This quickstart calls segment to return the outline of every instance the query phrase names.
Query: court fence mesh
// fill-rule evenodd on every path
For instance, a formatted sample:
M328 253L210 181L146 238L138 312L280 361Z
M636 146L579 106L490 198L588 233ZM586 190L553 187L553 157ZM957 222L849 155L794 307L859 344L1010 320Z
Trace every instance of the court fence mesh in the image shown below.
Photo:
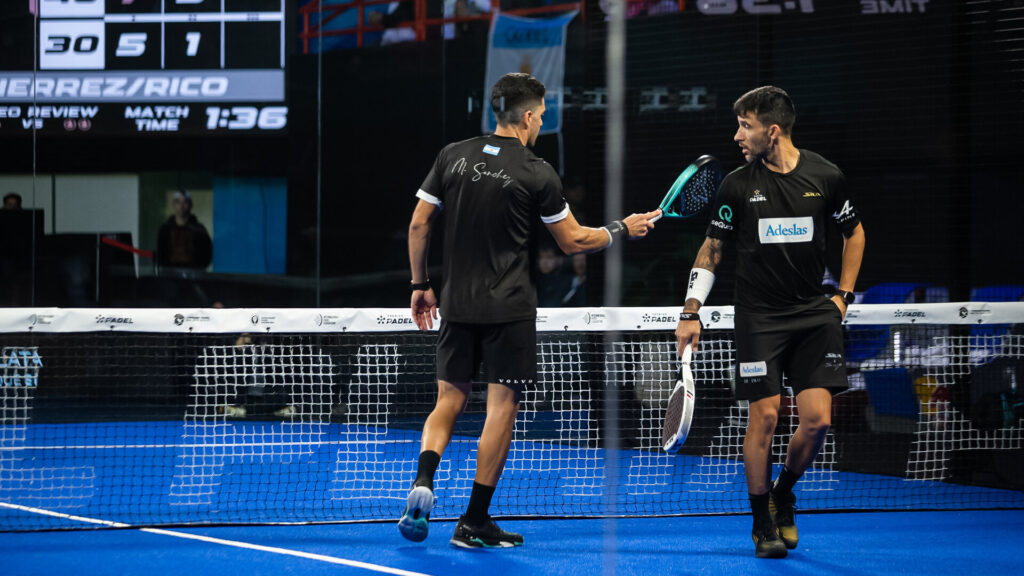
M172 309L0 309L0 531L168 525L338 522L398 519L415 473L422 426L436 399L434 333L417 332L405 309L176 310ZM661 451L662 418L678 370L674 332L678 307L541 309L538 316L538 382L526 386L508 460L491 508L495 516L577 517L747 513L748 506L741 454L748 406L733 399L733 309L707 306L700 312L706 327L693 363L697 400L691 433L679 455ZM1024 404L1018 383L1024 376L1024 303L970 303L853 306L845 323L850 390L835 396L831 428L821 454L795 488L801 511L1024 508ZM436 474L434 519L459 517L467 505L475 471L476 442L485 417L486 385L476 385ZM798 422L794 398L784 395L773 450L776 473ZM605 450L605 387L614 385L621 437L614 452Z

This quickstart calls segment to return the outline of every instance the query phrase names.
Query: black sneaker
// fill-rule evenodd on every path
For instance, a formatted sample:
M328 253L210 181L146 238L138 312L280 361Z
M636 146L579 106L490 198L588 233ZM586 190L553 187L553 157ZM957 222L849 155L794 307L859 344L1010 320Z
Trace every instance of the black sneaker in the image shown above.
M523 545L524 539L521 534L507 532L498 527L496 523L489 516L483 524L476 526L469 524L463 515L459 520L456 526L454 534L450 542L454 546L466 548L505 548Z
M786 546L779 536L777 528L773 525L769 525L763 527L755 528L752 533L752 538L756 547L756 556L759 558L785 558L788 552Z
M791 491L786 495L778 495L772 492L769 501L769 508L772 517L778 529L780 538L788 549L795 549L798 544L798 535L797 528L795 524L795 505L796 497Z

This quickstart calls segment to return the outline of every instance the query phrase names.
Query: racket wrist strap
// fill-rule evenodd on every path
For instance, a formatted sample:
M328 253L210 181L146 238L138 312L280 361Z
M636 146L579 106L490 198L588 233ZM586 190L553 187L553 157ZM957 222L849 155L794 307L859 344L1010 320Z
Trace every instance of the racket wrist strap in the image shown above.
M713 286L715 279L715 275L710 271L706 269L698 267L691 268L689 277L687 293L684 302L693 299L702 305L706 300Z
M703 329L703 324L698 313L694 312L687 312L683 311L685 312L680 313L679 320L682 321L698 321Z
M609 241L606 248L611 246L614 242L615 238L624 234L628 229L624 222L620 220L616 220L603 227L602 228L608 236Z

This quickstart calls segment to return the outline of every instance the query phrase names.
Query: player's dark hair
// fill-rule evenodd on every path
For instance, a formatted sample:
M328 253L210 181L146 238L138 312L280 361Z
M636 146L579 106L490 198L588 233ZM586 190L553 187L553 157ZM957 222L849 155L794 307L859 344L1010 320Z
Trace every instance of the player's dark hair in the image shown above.
M789 96L783 89L772 86L763 86L754 89L741 96L733 105L734 113L738 116L743 116L749 112L753 113L761 123L767 126L777 124L781 129L784 135L789 136L795 123L795 108Z
M517 124L527 110L534 109L542 103L546 90L541 82L529 74L523 73L510 73L505 75L496 82L491 91L491 106L499 125L504 126Z
M13 192L8 192L3 198L3 203L6 204L8 199L12 198L16 199L19 207L22 205L22 198L20 194Z

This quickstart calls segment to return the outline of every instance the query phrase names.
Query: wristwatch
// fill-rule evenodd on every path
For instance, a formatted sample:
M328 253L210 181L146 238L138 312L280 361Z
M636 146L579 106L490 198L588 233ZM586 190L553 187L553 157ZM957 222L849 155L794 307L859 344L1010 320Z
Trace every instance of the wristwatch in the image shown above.
M856 297L855 293L849 291L839 290L835 293L840 296L841 296L847 306L854 304Z

